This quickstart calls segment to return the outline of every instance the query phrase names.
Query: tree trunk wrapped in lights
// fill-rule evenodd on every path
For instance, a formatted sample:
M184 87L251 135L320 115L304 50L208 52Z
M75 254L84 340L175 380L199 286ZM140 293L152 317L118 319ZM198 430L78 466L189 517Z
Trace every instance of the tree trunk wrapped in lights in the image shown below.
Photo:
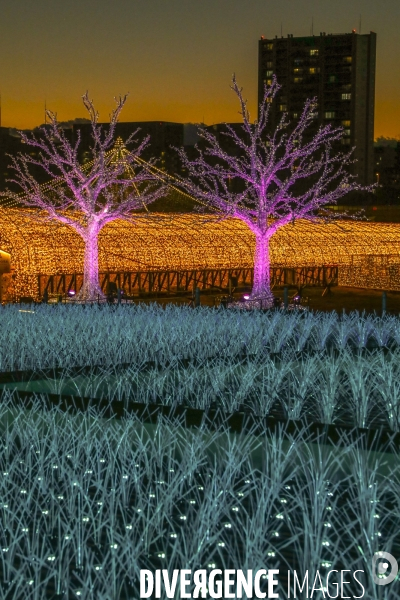
M103 294L99 282L98 249L98 238L99 228L96 221L89 223L82 237L85 241L84 260L84 278L82 287L79 294L83 298L87 298L91 299Z
M320 127L314 136L307 135L307 130L316 119L317 103L315 99L307 100L298 123L292 127L285 112L274 132L268 134L267 126L271 103L275 101L280 87L274 77L271 86L266 84L257 122L251 123L246 101L243 96L234 76L231 88L237 95L240 103L243 135L239 136L231 125L226 124L226 131L221 133L233 142L237 152L228 152L223 149L215 136L204 128L199 128L199 135L205 143L205 149L198 148L198 157L191 161L182 149L177 149L188 174L188 179L180 178L180 185L221 218L235 217L243 221L255 235L256 243L254 258L254 284L250 299L272 301L273 297L270 286L270 273L269 242L274 233L280 228L299 219L305 219L315 222L328 222L348 215L344 213L334 213L323 207L330 204L335 204L337 200L353 190L368 191L374 186L366 187L359 185L347 169L353 161L351 152L334 152L333 145L342 139L343 128L333 128L330 124ZM239 191L235 190L235 182L241 184Z
M83 285L76 299L80 301L90 302L105 298L99 283L98 252L98 234L106 224L117 219L132 219L132 212L142 209L165 193L165 187L151 170L154 160L147 163L138 159L149 140L149 136L139 143L135 137L139 130L135 131L124 144L120 139L115 140L115 130L118 119L128 96L116 98L116 107L111 113L109 126L104 131L98 121L98 114L87 94L83 95L83 103L90 116L92 137L91 160L83 165L78 162L78 150L80 142L80 131L74 146L69 142L54 113L46 111L50 124L42 128L39 136L30 136L20 131L22 141L35 151L31 155L19 153L17 157L11 157L11 167L14 171L14 177L8 181L18 186L22 193L7 191L0 195L14 200L16 204L38 209L37 213L28 213L34 219L57 220L72 227L82 238L85 244ZM39 166L49 178L48 184L40 186L30 170ZM131 151L125 147L134 143L135 147Z
M267 297L270 293L270 271L269 267L270 263L269 254L269 243L270 237L262 234L256 234L256 243L254 259L254 271L253 288L252 292L253 296L262 297Z

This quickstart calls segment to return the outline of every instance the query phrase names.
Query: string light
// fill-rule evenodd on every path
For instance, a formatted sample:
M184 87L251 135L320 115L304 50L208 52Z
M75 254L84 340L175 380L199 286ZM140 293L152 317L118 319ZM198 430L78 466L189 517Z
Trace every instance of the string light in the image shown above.
M153 219L140 219L135 224L121 220L107 224L99 234L99 270L115 272L155 271L172 270L252 268L255 246L255 236L240 219L231 219L221 222L217 218L204 220L203 216L194 214L176 215L172 219L167 215L155 214ZM359 269L362 264L368 265L372 255L384 255L389 267L395 270L395 264L400 264L400 230L397 224L354 221L342 221L340 227L336 224L310 223L305 220L297 220L294 227L290 224L279 229L271 240L270 257L272 267L310 267L339 263L339 285L351 285L349 267ZM6 294L12 298L23 296L38 298L38 274L48 275L82 273L84 246L82 239L72 228L55 222L35 222L19 210L0 207L0 248L11 254L12 274L2 276L12 282ZM394 289L400 289L400 281L393 280ZM382 289L388 289L382 275Z
M247 105L234 75L231 88L237 96L241 109L243 135L239 137L233 127L227 124L225 135L238 151L233 153L224 150L215 136L204 128L198 131L205 144L205 150L199 150L197 159L191 160L182 148L178 150L182 163L188 174L187 178L179 177L180 186L213 209L221 218L234 217L242 220L255 236L256 242L254 257L254 281L250 299L264 298L273 300L270 282L271 250L271 240L280 228L299 219L307 219L315 223L332 221L343 216L325 209L350 192L357 191L371 191L374 186L363 186L358 184L348 168L354 161L351 153L333 152L332 147L343 139L343 128L333 128L329 125L321 126L311 138L307 132L315 116L316 98L307 100L297 123L290 127L286 111L272 133L268 133L267 127L270 109L269 99L274 100L280 89L275 76L265 85L258 120L251 123ZM232 180L240 183L241 191L233 191L231 184ZM297 187L302 183L305 188L300 193Z

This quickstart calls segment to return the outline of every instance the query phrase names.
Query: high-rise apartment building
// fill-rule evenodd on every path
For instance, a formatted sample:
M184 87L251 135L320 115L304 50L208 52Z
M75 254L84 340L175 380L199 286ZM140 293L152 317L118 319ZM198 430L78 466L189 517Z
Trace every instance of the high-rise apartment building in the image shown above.
M374 106L375 86L376 34L372 32L361 36L354 31L348 34L329 34L321 33L320 36L294 37L267 39L262 38L259 42L259 64L258 93L259 105L263 99L264 83L271 83L274 74L282 87L271 105L269 128L274 129L281 119L283 112L287 112L290 121L296 122L300 116L306 99L316 97L318 105L315 114L315 128L326 123L344 127L344 136L341 141L341 149L356 147L354 157L357 161L354 165L354 173L358 175L358 182L364 185L374 182Z

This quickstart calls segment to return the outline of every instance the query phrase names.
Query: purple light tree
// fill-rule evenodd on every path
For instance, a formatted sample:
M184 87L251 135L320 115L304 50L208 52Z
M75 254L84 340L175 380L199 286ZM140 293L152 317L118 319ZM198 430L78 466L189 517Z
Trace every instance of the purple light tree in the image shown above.
M135 139L138 129L130 136L125 145L135 142L134 149L128 151L119 139L115 142L115 127L127 98L126 94L116 99L116 106L110 116L110 124L104 132L98 121L99 116L87 94L83 95L83 103L90 116L92 137L91 160L82 166L78 159L78 150L80 143L80 131L74 145L67 139L64 130L59 126L55 112L47 111L50 126L42 128L39 136L29 136L20 131L22 142L34 149L34 155L20 153L15 157L11 157L15 177L7 181L18 185L22 193L6 192L2 194L27 207L40 209L40 213L30 216L42 219L59 221L72 227L82 238L85 245L84 256L83 285L76 299L89 302L105 298L99 283L98 234L107 223L118 219L132 219L132 211L142 209L165 193L165 187L152 173L150 168L154 163L153 159L147 163L137 161L149 140L149 135L139 144ZM32 167L40 167L50 179L47 185L40 185L31 172Z
M315 222L328 221L346 216L346 213L333 213L322 206L334 203L350 191L359 190L369 191L373 186L363 188L346 169L352 163L351 152L333 152L332 145L343 137L343 130L329 125L319 127L314 136L308 136L306 131L315 119L317 104L315 99L308 100L296 125L291 129L287 114L283 114L273 134L266 131L271 104L280 88L275 77L270 85L265 86L258 122L251 123L246 101L243 96L234 75L231 88L236 94L240 103L244 136L239 136L232 126L226 124L224 135L233 140L238 153L229 153L222 149L215 136L204 128L199 130L199 135L206 143L206 150L198 149L198 158L190 160L182 149L178 151L189 176L186 180L180 177L180 185L194 195L222 218L234 217L244 222L255 235L254 283L250 299L272 301L273 297L270 286L270 265L269 246L271 238L279 228L298 219L307 219ZM235 180L241 182L241 191L232 191Z

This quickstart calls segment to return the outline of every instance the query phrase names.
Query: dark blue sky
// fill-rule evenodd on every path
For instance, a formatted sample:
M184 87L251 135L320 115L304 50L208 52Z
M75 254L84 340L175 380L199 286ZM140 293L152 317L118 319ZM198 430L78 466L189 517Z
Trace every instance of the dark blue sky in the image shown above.
M2 0L0 24L2 126L32 127L43 122L44 99L62 120L85 116L80 97L87 88L103 120L107 120L115 95L130 91L130 96L121 120L164 120L209 123L238 120L236 99L229 88L231 76L234 71L249 100L250 111L256 116L258 38L262 35L269 37L282 34L309 35L314 16L314 33L345 33L358 28L361 13L362 34L374 30L378 35L376 114L376 135L400 136L400 0L74 0Z

